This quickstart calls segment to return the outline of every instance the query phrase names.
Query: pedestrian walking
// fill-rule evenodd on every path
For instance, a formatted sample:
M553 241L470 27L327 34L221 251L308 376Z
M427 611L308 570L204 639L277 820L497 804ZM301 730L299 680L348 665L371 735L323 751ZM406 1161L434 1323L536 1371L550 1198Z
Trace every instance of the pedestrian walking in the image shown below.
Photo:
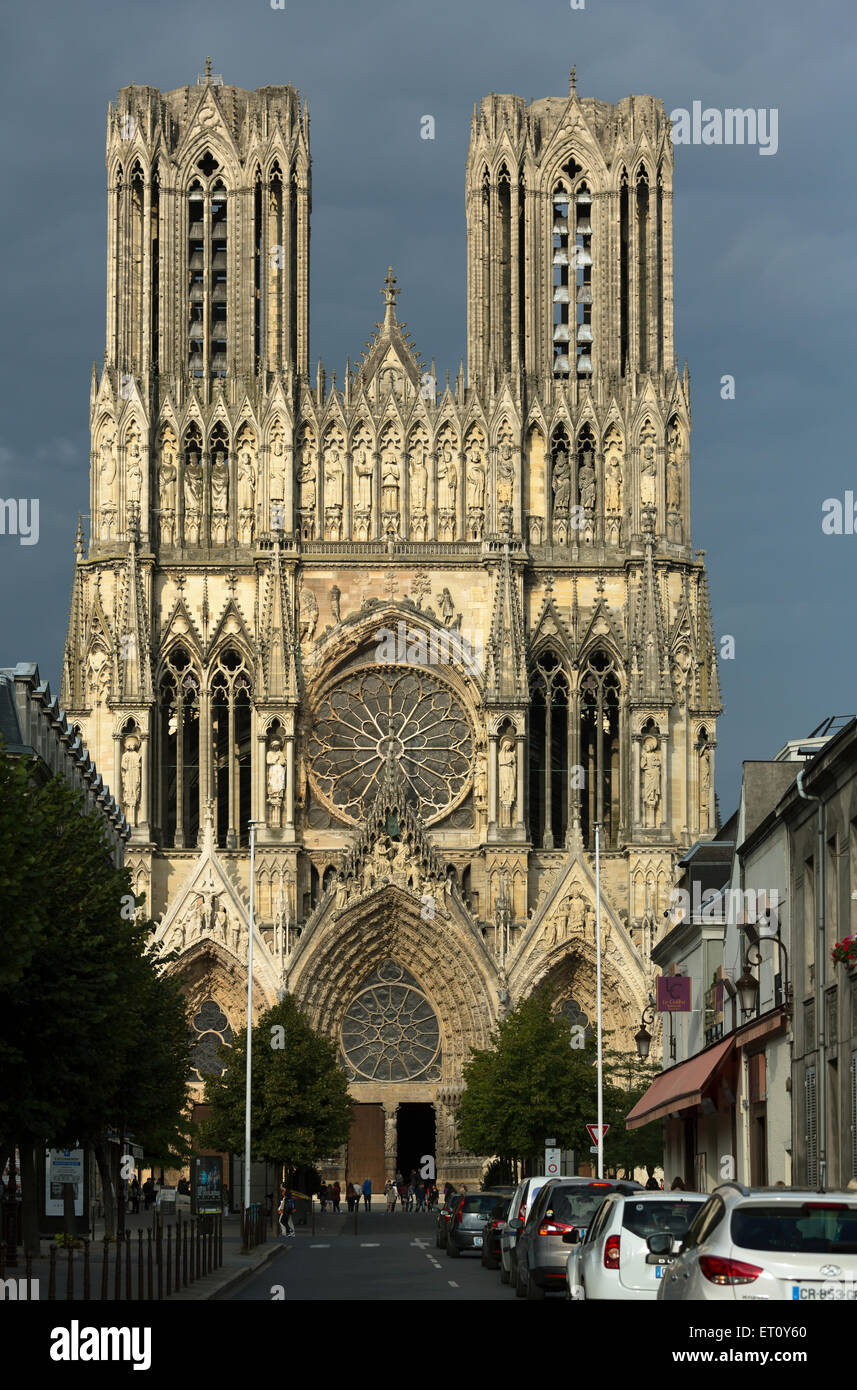
M408 1192L407 1184L403 1178L397 1185L397 1191L399 1199L401 1203L402 1210L405 1211L406 1207Z
M330 1190L331 1195L332 1209L333 1213L340 1213L341 1188L339 1182L335 1181Z
M426 1186L421 1182L417 1184L415 1191L416 1209L417 1213L425 1209L426 1191Z
M136 1172L130 1186L130 1195L132 1211L133 1214L138 1214L140 1205L140 1184Z
M388 1179L385 1185L386 1209L388 1214L394 1214L397 1196L397 1191L393 1179Z
M283 1194L278 1209L279 1227L281 1235L293 1238L296 1234L292 1217L296 1205L293 1195L289 1188L283 1188Z
M362 1191L364 1204L364 1208L367 1212L371 1209L372 1189L371 1179L367 1177L362 1184Z
M144 1182L142 1190L144 1201L144 1207L145 1211L149 1211L155 1196L155 1187L151 1177Z
M349 1181L346 1186L346 1194L347 1209L349 1213L353 1212L356 1198L356 1195L353 1183Z

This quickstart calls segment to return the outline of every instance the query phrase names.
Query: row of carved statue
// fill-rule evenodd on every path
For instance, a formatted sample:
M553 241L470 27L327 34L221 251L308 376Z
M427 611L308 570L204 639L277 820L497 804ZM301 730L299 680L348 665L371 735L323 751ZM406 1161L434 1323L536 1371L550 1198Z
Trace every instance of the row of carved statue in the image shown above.
M296 467L297 519L304 538L368 540L380 527L382 534L427 540L431 532L442 542L461 538L462 519L466 539L481 539L485 531L489 468L485 436L477 426L469 431L459 460L457 436L448 428L438 438L435 479L428 437L421 429L413 433L405 456L397 429L386 428L375 451L368 429L359 429L351 445L352 473L347 480L348 452L341 431L328 431L320 461L314 433L305 427L298 441ZM285 529L287 451L282 426L275 427L270 439L269 516L264 516L256 432L246 423L236 437L237 473L233 482L226 439L213 444L207 468L197 434L187 440L180 469L178 438L170 426L163 430L156 502L161 543L223 544L232 537L232 507L235 503L235 539L251 545L258 533ZM554 541L566 541L573 529L589 534L599 501L594 449L579 447L576 484L568 442L562 434L552 441L550 472ZM116 425L109 419L102 423L97 447L98 475L97 517L101 539L115 535L118 512L118 457ZM625 483L624 437L614 427L605 438L603 508L615 540L620 539ZM495 491L498 529L510 530L515 502L517 452L511 427L504 423L498 434ZM140 516L143 490L143 456L140 427L133 421L126 438L125 503L129 517ZM648 421L641 432L639 498L641 509L658 507L658 473L655 429ZM680 426L673 420L668 435L665 496L668 515L678 519L682 502L683 447Z

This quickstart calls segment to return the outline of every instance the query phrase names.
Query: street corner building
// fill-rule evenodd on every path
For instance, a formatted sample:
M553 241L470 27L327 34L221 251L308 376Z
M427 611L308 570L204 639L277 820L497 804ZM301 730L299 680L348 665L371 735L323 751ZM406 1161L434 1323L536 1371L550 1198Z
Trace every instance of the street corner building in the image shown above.
M79 528L62 691L69 719L114 787L132 831L126 857L188 996L200 1080L245 1014L250 885L248 822L257 821L253 1006L259 1013L288 989L316 1028L337 1041L356 1109L350 1144L325 1171L380 1179L414 1154L436 1153L439 1173L473 1180L484 1159L460 1152L455 1126L464 1065L513 1003L544 985L570 1024L595 1021L595 824L600 823L605 1024L614 1045L630 1048L652 983L652 957L680 855L715 832L716 661L703 556L690 548L688 375L677 370L673 341L672 152L669 123L659 99L632 95L613 105L577 94L531 101L492 93L474 109L466 174L468 363L443 384L420 356L399 315L399 285L391 269L382 288L383 319L340 374L309 360L310 165L308 106L290 84L241 91L207 73L173 92L130 85L108 109L107 341L103 369L92 374L89 537Z

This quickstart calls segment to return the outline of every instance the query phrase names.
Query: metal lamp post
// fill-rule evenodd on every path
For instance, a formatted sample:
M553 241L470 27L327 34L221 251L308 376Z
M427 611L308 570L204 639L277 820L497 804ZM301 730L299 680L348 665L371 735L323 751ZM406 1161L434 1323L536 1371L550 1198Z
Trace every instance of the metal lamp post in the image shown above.
M244 1210L248 1211L250 1204L251 1158L251 1087L252 1081L253 965L255 835L257 822L251 820L249 824L250 842L250 884L249 907L248 957L247 1012L246 1061L244 1183Z
M602 981L601 958L601 906L600 883L600 822L596 821L595 828L596 921L596 977L597 1001L597 1178L603 1179L603 1068L602 1045Z

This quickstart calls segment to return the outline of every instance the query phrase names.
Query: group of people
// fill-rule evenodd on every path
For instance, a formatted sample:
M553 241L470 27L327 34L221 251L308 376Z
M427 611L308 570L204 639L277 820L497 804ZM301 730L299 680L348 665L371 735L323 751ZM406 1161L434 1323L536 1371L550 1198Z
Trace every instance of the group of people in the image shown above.
M388 1179L385 1185L385 1196L388 1213L394 1213L398 1202L404 1212L421 1211L431 1211L438 1201L439 1193L435 1181L423 1181L413 1169L408 1180L398 1170L394 1178Z
M332 1184L323 1184L319 1190L318 1195L322 1214L328 1210L328 1206L333 1213L340 1213L341 1190L340 1183L337 1181Z
M144 1211L149 1211L157 1196L157 1190L151 1176L141 1185L136 1173L128 1187L128 1197L130 1201L132 1214L139 1214L141 1197L144 1203Z

